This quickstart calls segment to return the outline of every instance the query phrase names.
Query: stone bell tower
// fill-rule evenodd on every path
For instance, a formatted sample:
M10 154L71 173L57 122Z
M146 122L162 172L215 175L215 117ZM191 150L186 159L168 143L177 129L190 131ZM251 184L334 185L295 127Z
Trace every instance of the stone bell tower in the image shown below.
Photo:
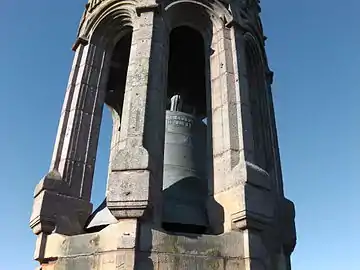
M37 238L35 256L43 270L69 270L73 269L114 270L216 269L229 270L290 270L290 256L296 244L294 204L284 196L271 89L272 73L269 69L264 47L265 40L259 15L259 0L89 0L81 21L76 42L73 47L75 56L66 93L50 168L48 172L35 188L33 209L30 225ZM106 195L102 204L94 210L90 200L99 132L104 104L112 111L113 127Z

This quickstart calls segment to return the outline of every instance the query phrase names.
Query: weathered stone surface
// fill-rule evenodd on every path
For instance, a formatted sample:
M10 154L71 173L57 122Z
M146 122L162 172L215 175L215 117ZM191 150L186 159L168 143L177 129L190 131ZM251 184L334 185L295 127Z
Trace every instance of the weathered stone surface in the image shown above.
M183 255L179 255L159 254L158 257L158 270L164 270L183 269L187 269L210 270L224 270L224 263L222 258L213 258L209 256L207 257L200 257Z
M42 232L47 233L55 232L67 235L77 234L82 233L87 219L92 210L92 204L86 201L51 191L44 190L35 197L32 212L30 219L30 226L35 234L38 234Z
M151 229L146 226L141 226L139 238L140 239L139 250L143 252L171 253L176 254L183 254L205 256L238 258L243 256L243 232L231 232L216 236L212 235L197 235L193 234L183 235L176 235Z
M72 69L62 110L50 171L55 171L59 172L62 178L66 183L70 183L70 192L72 196L89 201L91 192L94 166L99 134L99 129L105 93L104 84L107 77L107 60L106 53L100 44L92 43L86 46L80 46L76 52Z
M93 270L97 269L106 270L121 270L134 269L134 257L133 252L125 251L118 251L109 253L105 254L95 254L88 256L83 256L64 258L60 258L53 262L47 264L43 264L41 270L65 270L69 269L73 270Z
M142 217L147 209L152 209L151 213L160 213L157 201L162 189L162 178L161 180L162 164L158 159L163 159L163 145L159 139L164 133L164 125L152 125L150 130L148 123L156 119L164 119L162 107L154 102L148 104L146 100L163 100L164 96L158 89L159 85L155 85L150 78L154 77L154 72L159 72L150 65L153 59L159 57L163 53L161 47L156 50L152 50L152 37L158 35L156 30L161 26L161 21L155 19L153 9L143 10L135 22L132 40L132 45L129 62L123 108L119 140L122 145L114 150L119 151L114 156L108 183L107 203L110 210L116 218L137 217ZM157 21L160 25L152 25ZM148 218L157 219L152 216Z
M66 236L59 234L53 234L49 235L39 234L37 241L37 246L35 254L35 258L40 261L46 261L47 258L67 258L76 257L80 255L85 256L90 256L93 254L100 254L120 250L134 250L136 244L137 222L136 220L123 220L115 224L110 225L98 233L92 233L73 236Z
M245 268L245 263L243 259L227 259L225 265L225 270L244 270L249 268ZM256 270L258 269L253 269Z

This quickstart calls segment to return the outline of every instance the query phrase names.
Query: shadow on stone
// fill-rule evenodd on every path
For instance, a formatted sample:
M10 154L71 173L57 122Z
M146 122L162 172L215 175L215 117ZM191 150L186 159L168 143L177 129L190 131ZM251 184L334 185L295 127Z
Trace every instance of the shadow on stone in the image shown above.
M157 258L155 258L151 255L153 238L152 229L152 228L151 224L144 223L146 224L139 224L138 229L138 236L136 245L135 260L135 264L134 269L137 270L152 270L157 269Z

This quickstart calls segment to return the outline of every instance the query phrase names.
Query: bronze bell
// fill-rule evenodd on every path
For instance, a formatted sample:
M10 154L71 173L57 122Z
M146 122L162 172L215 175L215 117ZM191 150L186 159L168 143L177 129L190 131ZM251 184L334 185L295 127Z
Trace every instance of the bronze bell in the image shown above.
M206 141L206 125L201 119L190 113L182 112L185 107L179 95L176 95L171 98L170 110L166 110L166 125L164 155L163 192L163 228L167 230L182 232L199 233L205 233L208 224L206 205L208 190L206 155L207 148Z

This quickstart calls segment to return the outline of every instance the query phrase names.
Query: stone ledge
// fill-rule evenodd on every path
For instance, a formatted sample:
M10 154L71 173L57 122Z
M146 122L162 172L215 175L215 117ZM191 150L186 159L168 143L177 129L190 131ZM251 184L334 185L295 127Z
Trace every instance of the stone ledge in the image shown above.
M99 232L72 236L67 236L55 233L50 235L39 234L36 246L35 259L45 261L50 258L68 258L82 256L91 256L95 254L106 253L121 250L134 250L136 242L137 220L123 220L115 224L110 225Z
M134 270L134 252L127 250L117 250L119 251L108 252L110 253L88 255L75 257L63 258L58 258L55 262L49 263L43 263L40 269L43 270L91 270L89 269L96 270L100 269L105 270L116 270L120 269L129 270Z
M242 258L231 258L223 257L205 256L189 254L177 254L165 253L153 252L149 253L145 252L137 252L135 256L136 261L134 269L139 270L151 270L180 269L185 270L189 269L208 270L250 270L245 268L245 260Z
M260 231L265 230L266 226L270 224L271 220L267 217L259 214L244 210L234 214L232 214L232 229L235 230L239 230L252 229Z

